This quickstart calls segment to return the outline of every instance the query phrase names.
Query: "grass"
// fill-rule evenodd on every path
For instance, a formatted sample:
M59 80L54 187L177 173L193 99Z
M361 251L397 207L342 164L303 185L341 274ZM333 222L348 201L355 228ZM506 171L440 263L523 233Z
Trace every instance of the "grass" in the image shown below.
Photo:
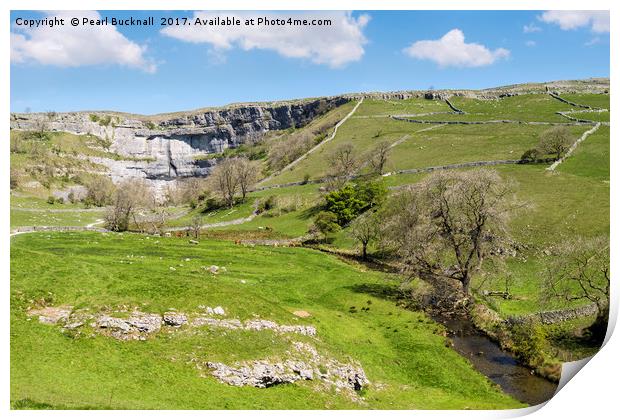
M478 161L503 160L519 160L525 151L536 146L540 133L546 128L539 126L529 126L514 124L497 124L499 125L470 126L450 125L412 135L409 139L392 149L388 163L389 170L417 168ZM576 137L588 128L582 127L572 127L571 132ZM412 124L418 128L420 124Z
M11 228L23 226L85 226L102 219L104 215L105 211L86 211L82 212L70 211L63 212L29 211L11 209L10 216L10 222Z
M512 300L497 299L498 310L504 315L521 314L562 307L562 303L540 302L540 292L545 268L548 264L548 257L542 253L548 247L577 236L590 237L601 235L608 236L610 229L610 218L609 214L610 196L608 178L610 173L605 171L605 167L609 165L609 140L608 131L591 137L581 144L575 153L553 173L549 173L543 165L528 165L496 168L505 177L517 182L517 198L528 206L515 215L511 223L511 231L516 240L527 245L528 249L516 258L508 258L507 263L508 272L512 274L515 283L511 288L511 293L516 297ZM494 278L496 285L490 289L501 290L502 278ZM573 306L584 305L586 301L574 301Z
M578 119L594 121L606 122L610 122L610 113L607 111L603 112L579 112L571 113L570 116Z
M241 247L230 242L203 240L197 247L177 238L156 238L127 234L65 233L40 233L13 237L11 243L11 398L14 408L76 408L191 409L376 408L408 409L457 408L514 408L522 405L506 396L447 345L439 327L422 313L409 311L382 297L385 290L396 285L399 279L359 268L317 251L298 248ZM359 404L332 390L314 389L311 382L261 389L233 387L219 383L209 375L201 377L190 358L226 362L281 356L297 338L263 332L227 332L205 329L194 335L179 332L169 335L162 333L144 342L121 342L99 336L71 336L61 333L58 328L27 320L25 311L31 300L45 297L57 305L66 304L96 310L104 306L137 305L145 311L164 311L171 307L188 312L196 311L198 305L223 306L231 317L250 318L254 314L283 323L311 323L317 327L319 340L303 337L332 358L359 360L373 384L365 393L365 404ZM213 264L227 267L227 271L214 277L199 267ZM304 320L293 317L292 310L310 311L312 318ZM368 305L372 310L350 313L347 308Z
M490 120L503 119L523 121L565 122L564 118L554 113L558 111L566 111L571 109L571 106L553 98L549 95L539 94L526 94L516 96L503 98L498 100L488 100L474 99L462 97L454 97L450 99L454 106L468 113L468 115L460 115L452 116L453 119L474 120ZM431 119L442 119L442 116L438 115Z
M12 208L27 208L32 209L47 210L51 209L55 210L66 209L83 209L84 205L78 202L74 203L67 201L61 204L59 203L51 204L47 202L47 198L25 195L16 195L12 194L10 198L10 204Z
M417 114L433 112L450 112L452 111L444 101L438 100L429 100L421 98L410 98L412 99L399 100L365 99L355 114L357 116L384 116L408 114Z
M565 99L578 104L586 105L597 108L610 109L610 94L561 94L560 96Z

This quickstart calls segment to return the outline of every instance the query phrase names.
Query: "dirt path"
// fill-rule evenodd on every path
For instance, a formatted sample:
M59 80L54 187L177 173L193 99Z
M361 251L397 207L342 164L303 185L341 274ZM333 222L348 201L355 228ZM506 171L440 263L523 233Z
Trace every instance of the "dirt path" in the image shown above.
M363 97L348 114L334 126L334 130L330 136L309 150L298 158L280 170L275 172L266 178L259 182L259 185L268 181L287 170L288 170L295 166L304 159L316 150L325 144L334 139L337 133L339 127L351 117L362 103L364 99Z

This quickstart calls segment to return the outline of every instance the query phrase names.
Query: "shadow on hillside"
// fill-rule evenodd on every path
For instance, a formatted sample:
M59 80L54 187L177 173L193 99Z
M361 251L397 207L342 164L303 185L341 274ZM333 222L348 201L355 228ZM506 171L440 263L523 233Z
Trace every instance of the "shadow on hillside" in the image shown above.
M406 294L396 285L386 284L380 284L373 283L369 284L360 284L348 287L352 291L357 293L361 293L370 295L374 297L392 301L397 302L401 301L406 298Z
M301 211L298 217L300 219L304 220L308 219L313 218L322 210L322 206L318 205L313 206L305 209Z

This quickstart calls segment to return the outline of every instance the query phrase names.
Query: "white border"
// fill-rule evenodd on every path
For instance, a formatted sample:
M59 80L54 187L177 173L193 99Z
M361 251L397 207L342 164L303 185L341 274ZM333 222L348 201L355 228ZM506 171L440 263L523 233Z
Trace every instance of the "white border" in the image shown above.
M384 0L264 0L260 1L242 0L214 0L210 1L188 0L175 1L139 0L68 0L51 2L42 0L4 0L0 6L4 12L2 22L2 84L5 97L0 106L4 150L0 155L0 169L4 190L0 198L4 210L0 216L5 232L1 254L2 284L2 315L0 324L1 350L3 365L0 389L0 415L23 418L45 416L51 418L75 418L87 415L93 418L108 418L111 414L116 418L142 417L157 418L170 417L203 418L207 416L222 419L249 417L256 419L282 419L293 415L297 419L320 417L362 419L379 416L389 416L393 418L443 418L478 419L515 417L530 413L531 419L604 419L617 417L620 399L616 390L620 371L616 354L620 354L620 343L617 334L611 336L601 351L547 404L539 410L535 408L520 410L491 411L298 411L293 413L284 411L185 411L181 412L155 411L76 412L72 411L54 412L10 411L9 306L9 144L8 140L10 103L9 60L9 10L91 10L167 10L171 9L196 10L424 10L611 10L612 35L618 25L618 2L595 0L581 2L574 0L555 1L509 0L498 1L482 0L434 0L430 1ZM619 267L617 254L618 230L614 222L611 229L612 253L611 270L614 274ZM611 215L618 212L618 189L615 178L616 170L611 166ZM612 124L611 161L619 163L618 148L615 144L617 119L614 112L611 117ZM616 320L618 309L617 280L612 283L612 319ZM611 80L616 80L616 43L611 36ZM611 107L616 110L619 102L614 92L611 99Z

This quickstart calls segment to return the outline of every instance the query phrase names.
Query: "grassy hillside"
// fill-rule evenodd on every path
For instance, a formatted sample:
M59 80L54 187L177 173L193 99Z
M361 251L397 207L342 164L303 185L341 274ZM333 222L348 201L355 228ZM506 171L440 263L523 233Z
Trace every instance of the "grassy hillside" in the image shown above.
M423 314L402 309L389 300L375 295L396 286L397 278L352 267L331 256L307 249L234 246L231 242L205 241L196 246L176 238L151 238L133 234L43 233L13 237L11 257L11 384L11 398L14 404L26 399L55 407L77 408L265 408L507 408L521 405L503 394L447 345L439 327ZM172 308L187 312L197 311L198 305L223 306L230 318L249 319L255 315L282 323L315 325L318 338L274 334L268 331L240 332L203 328L192 334L182 328L173 334L161 333L145 341L123 342L100 336L62 334L58 327L40 324L34 319L29 321L25 309L41 297L57 305L71 305L96 311L121 305L138 306L144 311L162 312ZM264 389L240 388L222 384L208 374L202 376L189 359L229 362L283 356L293 340L311 342L319 351L341 360L358 359L372 384L363 394L364 402L355 402L335 391L316 389L313 381ZM226 272L213 276L200 267L213 264L226 267ZM306 310L313 316L302 320L291 313L296 310ZM348 310L368 306L368 312Z

